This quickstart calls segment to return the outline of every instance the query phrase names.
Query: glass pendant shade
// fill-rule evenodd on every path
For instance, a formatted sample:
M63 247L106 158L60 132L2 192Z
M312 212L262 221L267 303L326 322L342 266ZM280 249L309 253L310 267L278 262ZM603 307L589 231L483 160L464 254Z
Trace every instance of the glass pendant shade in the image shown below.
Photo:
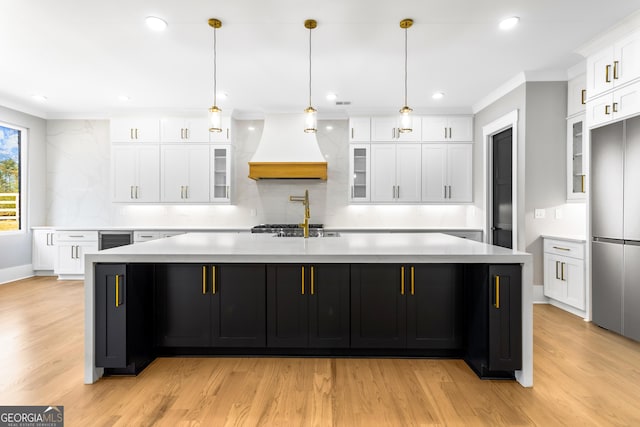
M209 132L222 132L222 115L221 117L222 110L215 105L209 108L210 118L210 125Z
M412 117L411 115L412 109L406 105L400 109L400 114L399 133L408 133L412 132Z
M317 130L317 112L311 105L304 110L305 116L305 125L304 132L309 133L315 133Z

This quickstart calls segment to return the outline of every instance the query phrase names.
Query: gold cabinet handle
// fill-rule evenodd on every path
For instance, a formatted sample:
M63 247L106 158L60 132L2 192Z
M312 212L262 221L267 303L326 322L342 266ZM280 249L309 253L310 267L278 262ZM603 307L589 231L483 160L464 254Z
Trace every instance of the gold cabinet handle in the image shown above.
M618 103L616 102L613 103L612 111L614 112L618 112Z
M583 174L581 177L581 192L584 193L585 193L585 176L587 176Z
M405 270L404 266L401 266L401 295L404 295L405 293Z
M610 73L611 65L609 64L607 64L605 68L605 82L609 83L610 81L611 83Z
M206 266L202 266L202 293L203 295L206 294Z
M565 274L565 269L566 263L562 262L561 265L561 279L562 281L566 281Z
M609 105L605 105L605 115L609 115L611 114L610 110L611 106Z
M310 266L310 281L311 295L314 295L315 293L314 273L314 266Z
M618 79L619 77L618 75L619 61L614 61L613 66L613 77L614 79Z
M581 92L581 103L582 105L586 105L586 89L582 89Z
M304 295L305 293L305 270L304 266L301 266L301 294Z
M500 278L497 274L495 277L495 302L494 307L497 309L501 308L500 307Z
M216 281L216 265L212 266L212 294L216 294L217 290Z
M410 279L411 291L411 295L414 295L415 293L415 277L414 266L411 266L410 271L411 278Z
M121 299L120 286L120 281L119 279L120 275L116 275L115 278L115 307L120 307L118 306L122 305Z

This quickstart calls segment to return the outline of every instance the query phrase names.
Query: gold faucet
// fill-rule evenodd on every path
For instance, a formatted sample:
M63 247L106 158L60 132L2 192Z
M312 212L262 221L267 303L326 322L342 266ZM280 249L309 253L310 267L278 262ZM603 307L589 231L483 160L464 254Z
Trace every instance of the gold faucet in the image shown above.
M304 207L304 222L299 224L299 227L303 228L304 232L304 238L309 238L309 221L310 217L309 200L308 190L305 190L305 196L290 196L289 201L299 201L303 203Z

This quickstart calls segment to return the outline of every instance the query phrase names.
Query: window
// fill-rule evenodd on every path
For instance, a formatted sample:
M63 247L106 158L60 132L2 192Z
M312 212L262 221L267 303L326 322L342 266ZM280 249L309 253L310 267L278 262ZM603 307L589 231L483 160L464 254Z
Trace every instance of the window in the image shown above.
M21 207L21 143L22 131L18 129L4 125L0 125L0 233L10 231L16 231L21 229L21 219L23 215Z

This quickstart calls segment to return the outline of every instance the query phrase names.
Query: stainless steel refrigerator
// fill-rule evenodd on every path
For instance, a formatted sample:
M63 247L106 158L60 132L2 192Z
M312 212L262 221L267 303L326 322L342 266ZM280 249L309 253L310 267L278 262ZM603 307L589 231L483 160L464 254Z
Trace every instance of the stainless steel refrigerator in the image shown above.
M592 298L593 322L603 327L636 340L640 340L640 116L632 119L591 130L591 207L592 229Z

